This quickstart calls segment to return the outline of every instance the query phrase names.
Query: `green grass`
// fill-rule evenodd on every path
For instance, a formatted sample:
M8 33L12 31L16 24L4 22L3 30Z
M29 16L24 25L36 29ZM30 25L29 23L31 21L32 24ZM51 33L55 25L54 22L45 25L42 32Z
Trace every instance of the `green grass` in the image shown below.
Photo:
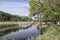
M13 32L17 30L22 27L26 26L32 23L33 22L0 22L0 37L7 34L11 32ZM3 37L3 39L4 39L4 38Z
M18 29L18 28L26 26L32 22L0 22L0 31L3 31L11 29Z
M19 25L18 22L0 22L0 36L2 36L8 33L12 30L17 30ZM9 30L10 30L10 31L9 32Z
M37 40L60 40L60 26L58 26L53 24L48 27L44 28L43 26L42 31L43 34L38 36L36 39ZM31 38L31 40L32 40L32 39Z
M36 39L41 40L60 40L60 26L52 25L50 27L46 28L46 29L43 33L43 35L41 35Z
M20 25L16 22L0 22L0 31L3 31L11 29L18 28L16 26Z
M18 26L18 24L0 24L0 29L9 27Z

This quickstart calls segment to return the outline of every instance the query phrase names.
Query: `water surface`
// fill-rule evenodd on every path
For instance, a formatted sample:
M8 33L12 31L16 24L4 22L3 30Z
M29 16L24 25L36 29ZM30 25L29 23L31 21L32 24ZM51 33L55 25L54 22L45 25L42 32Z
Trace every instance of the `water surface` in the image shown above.
M18 31L14 32L12 32L2 37L5 38L8 40L27 40L27 39L32 37L36 38L39 34L39 32L35 25L32 25L32 26L26 29L19 29Z

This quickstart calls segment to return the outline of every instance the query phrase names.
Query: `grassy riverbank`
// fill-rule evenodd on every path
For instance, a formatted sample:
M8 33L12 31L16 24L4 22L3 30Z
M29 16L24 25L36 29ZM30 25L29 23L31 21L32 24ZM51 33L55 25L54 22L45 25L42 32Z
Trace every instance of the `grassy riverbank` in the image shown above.
M17 26L20 25L16 22L0 22L0 36L4 35L11 32L12 30L13 28L13 30L17 29ZM11 30L11 31L10 32L10 30Z
M60 40L60 26L58 26L53 24L45 28L43 26L41 33L42 31L42 35L38 35L40 36L35 39L38 40Z
M3 35L10 33L10 32L18 30L20 28L24 28L28 25L32 23L30 22L0 22L0 36Z
M0 31L2 31L12 29L23 27L28 25L33 22L0 22Z
M2 31L6 30L10 28L10 29L14 27L20 25L18 23L12 22L0 22L0 31Z
M45 28L46 29L42 31L44 31L42 35L38 37L38 40L60 40L60 26L53 25L49 26L51 27Z
M13 22L0 22L0 29L9 27L14 26L18 26L18 24Z

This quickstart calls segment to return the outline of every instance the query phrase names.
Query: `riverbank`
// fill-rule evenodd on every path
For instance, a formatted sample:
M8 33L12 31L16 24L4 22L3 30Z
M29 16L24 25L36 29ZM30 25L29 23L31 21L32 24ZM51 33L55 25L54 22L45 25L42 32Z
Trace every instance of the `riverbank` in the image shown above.
M10 33L11 31L15 31L19 29L20 28L24 28L29 26L27 25L29 25L33 22L0 22L0 35L4 35L6 33Z
M47 27L43 27L41 31L39 31L43 33L39 35L40 36L35 39L38 40L60 40L60 26L53 24L51 24L51 25Z

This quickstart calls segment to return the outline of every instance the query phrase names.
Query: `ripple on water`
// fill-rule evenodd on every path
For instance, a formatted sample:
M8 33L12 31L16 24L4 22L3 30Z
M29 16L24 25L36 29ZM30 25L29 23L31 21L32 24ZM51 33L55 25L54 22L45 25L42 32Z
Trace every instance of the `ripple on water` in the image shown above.
M29 38L33 37L37 37L39 34L39 32L35 25L31 25L33 26L26 29L19 29L19 31L13 32L8 34L2 37L5 37L9 40L13 40L11 39L16 40L27 40L28 36Z

